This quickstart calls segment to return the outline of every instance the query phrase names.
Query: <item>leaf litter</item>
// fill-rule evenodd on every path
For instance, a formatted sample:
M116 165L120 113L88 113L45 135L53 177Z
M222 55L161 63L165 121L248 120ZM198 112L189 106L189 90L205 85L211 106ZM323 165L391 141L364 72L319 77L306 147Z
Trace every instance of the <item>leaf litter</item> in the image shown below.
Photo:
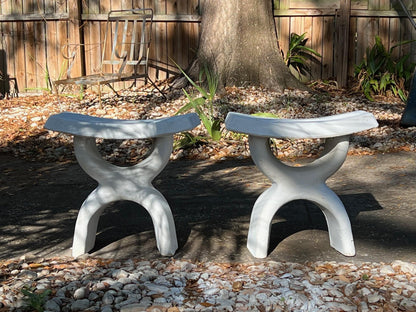
M164 100L159 94L144 92L142 87L124 91L118 96L111 94L104 95L101 104L94 92L87 92L83 99L47 94L26 96L0 100L0 152L9 152L18 157L33 161L75 161L72 143L72 136L47 130L42 127L51 114L67 111L107 118L124 119L152 119L173 116L188 101L181 90L173 90L166 93L168 100ZM379 127L351 135L349 154L362 155L400 151L416 151L416 127L405 128L400 126L400 117L406 105L397 98L389 97L379 97L372 103L361 95L344 90L339 90L328 84L315 83L309 92L290 90L282 92L274 92L254 87L241 88L229 87L217 96L214 104L216 117L224 121L227 113L231 111L249 114L262 113L272 114L282 118L309 118L333 115L358 110L368 111L374 115L379 123ZM171 158L205 159L220 160L230 158L246 158L250 156L247 136L227 131L222 125L222 139L218 142L206 140L200 144L191 147L174 149ZM98 144L104 158L116 163L123 164L135 163L144 157L151 145L151 141L135 140L99 140ZM286 140L274 139L271 147L278 158L315 157L322 149L323 139ZM190 132L196 136L206 137L205 129L200 125ZM180 140L179 133L174 139Z

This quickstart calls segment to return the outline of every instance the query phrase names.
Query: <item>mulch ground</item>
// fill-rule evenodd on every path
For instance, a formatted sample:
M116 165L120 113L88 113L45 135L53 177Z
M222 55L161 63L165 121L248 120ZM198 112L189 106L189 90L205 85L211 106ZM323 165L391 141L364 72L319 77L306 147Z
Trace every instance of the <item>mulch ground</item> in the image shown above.
M188 102L182 90L165 90L167 101L157 93L143 87L124 91L118 96L111 94L104 95L101 104L96 94L87 91L83 99L75 97L59 97L49 94L21 96L0 101L0 152L7 152L24 159L40 161L75 161L71 136L46 130L43 127L49 116L64 111L68 111L109 118L128 119L144 119L159 118L173 115ZM233 111L251 114L256 113L270 113L282 118L309 118L337 114L357 110L363 110L373 113L379 123L380 127L352 135L350 154L370 154L397 151L414 151L416 147L416 127L404 128L400 126L400 118L406 104L394 97L377 97L372 103L359 93L348 90L337 89L334 83L313 82L310 92L301 92L297 91L273 92L260 88L227 88L218 94L214 104L214 115L223 121L229 111ZM249 157L247 137L223 129L221 141L217 142L208 139L202 124L191 132L193 136L203 137L197 144L184 148L179 143L184 136L178 133L172 158L209 159L217 160L232 157L244 158ZM114 162L122 163L137 162L149 148L149 142L133 140L117 141L97 141L104 157ZM322 141L318 140L275 140L272 145L278 158L301 157L309 157L317 154L322 148ZM187 89L194 97L199 96L193 90Z

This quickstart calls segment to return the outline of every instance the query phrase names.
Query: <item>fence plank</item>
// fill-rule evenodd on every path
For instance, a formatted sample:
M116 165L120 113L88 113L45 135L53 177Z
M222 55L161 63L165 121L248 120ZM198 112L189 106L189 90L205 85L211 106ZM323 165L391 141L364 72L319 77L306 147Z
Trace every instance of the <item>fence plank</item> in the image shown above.
M288 0L280 0L280 10L285 10L290 8L290 2L292 1Z
M34 22L28 22L24 24L25 42L26 42L25 47L25 52L26 74L26 89L33 91L37 87L36 76L36 52L34 32Z
M341 0L337 27L337 34L335 52L337 57L335 59L336 75L338 86L343 88L347 86L348 80L348 56L349 40L350 18L351 4L350 0Z
M387 49L388 49L390 48L389 43L389 37L390 33L389 20L388 18L380 18L378 22L379 23L379 27L378 36L381 38L382 42L386 48Z
M111 6L110 10L118 10L122 9L122 1L118 0L119 1L111 1Z
M368 9L371 10L378 10L380 6L380 0L369 0L368 3Z
M189 23L187 32L188 32L188 41L189 39L188 48L188 64L191 64L194 59L196 56L197 51L199 42L199 23ZM189 0L188 3L188 14L193 15L199 15L198 8L200 7L199 4L199 0Z
M351 3L351 8L354 10L368 10L368 0L352 0Z
M51 81L59 79L59 73L60 75L59 66L59 61L60 55L59 57L60 52L59 45L57 37L57 22L48 22L46 25L46 38L47 36L46 53L47 56L45 61L49 74Z
M6 60L8 68L9 73L7 74L16 79L16 89L22 91L26 88L26 79L25 56L23 23L4 23L10 31L10 44L9 42L10 49ZM18 2L13 5L12 6L11 1L6 1L9 3L3 3L10 8L11 12L15 14L23 14L23 7L22 2ZM14 73L11 66L9 66L14 62ZM10 11L7 8L6 11ZM15 54L10 54L13 52Z
M167 54L168 58L167 62L173 66L172 62L171 62L170 58L172 59L183 68L183 63L182 54L181 56L178 48L177 50L177 45L183 44L179 40L179 25L176 23L170 23L170 22L166 24ZM177 1L166 1L166 15L177 15L178 11ZM169 78L169 72L167 76Z
M323 19L322 17L312 17L312 23L311 44L311 48L313 49L321 55L323 54ZM322 69L321 65L322 61L322 57L320 58L319 59L320 63L312 63L311 66L311 75L313 79L322 79Z
M333 49L334 33L334 17L323 17L324 22L323 25L324 25L323 42L322 61L323 67L322 72L322 76L326 79L335 77L333 72L334 64L334 59L333 55L334 51Z
M379 10L390 10L390 0L379 0Z
M143 6L146 8L150 8L154 9L154 1L152 0L146 0L140 1L142 0L135 0L138 2L138 6L142 8L143 8Z
M26 62L25 61L25 38L24 34L25 32L23 23L16 23L16 39L14 43L17 45L15 49L16 53L15 58L16 56L16 76L18 87L21 92L25 92L25 88L27 87Z
M405 19L401 21L400 41L402 42L407 41L412 39L412 33L415 31L411 24L411 22L407 19ZM409 44L404 44L400 46L400 55L407 55L411 53L411 49L410 51L411 45Z
M289 48L290 28L290 18L286 17L282 17L284 18L279 18L279 22L280 28L278 34L279 45L281 50L283 51L285 57L287 56L287 52Z
M107 15L109 11L113 9L112 2L111 0L101 0L100 3L100 13L104 15L104 19L99 23L99 31L100 29L99 35L100 33L99 40L100 42L104 42L105 38L106 30L106 24L105 20L107 19ZM108 39L107 38L106 46L102 45L102 49L105 51L109 51L110 48L111 50L111 40L112 38ZM113 69L111 65L103 65L103 71L105 72L109 72ZM98 41L96 39L95 41L93 36L90 40L91 43ZM101 61L101 57L100 55L100 59ZM102 50L101 53L102 55Z
M176 23L166 23L166 38L167 46L166 55L167 59L166 62L171 66L175 66L172 61L172 60L176 62L178 64L182 66L182 60L180 55L179 54L177 49L175 49L175 44L177 33L177 28ZM169 73L168 72L166 78L170 77L169 76Z
M290 8L332 8L336 9L339 8L339 3L338 1L328 0L290 0Z
M67 62L63 57L62 52L62 48L65 43L67 43L68 34L67 29L68 21L57 21L56 25L57 31L57 44L58 54L57 52L58 60L58 66L59 70L58 74L58 78L62 78L65 74L67 63ZM61 1L56 3L56 9L57 13L67 12L67 1Z
M291 18L290 29L290 34L295 33L300 35L301 34L302 34L304 27L304 17L293 17Z
M355 42L357 31L357 18L351 18L350 21L349 33L350 39L350 44L348 50L348 64L349 62L348 71L348 76L353 78L354 74L354 66L357 65L356 58L356 47Z
M45 68L45 72L49 76L45 76L45 78L49 77L49 81L41 85L43 87L51 87L50 83L54 80L59 79L59 64L58 66L59 49L57 39L57 22L44 20L44 46L44 58L45 58L43 67ZM55 0L44 0L44 14L55 14L57 9Z
M389 44L389 47L393 47L392 46L397 44L400 40L400 19L390 19L390 33L392 33L394 29L395 34L396 32L395 36L391 36L390 34ZM392 53L393 57L398 57L400 52L399 49L394 49Z
M149 7L148 5L147 7L146 1L142 0L133 0L132 3L132 8L142 8Z
M100 69L101 59L102 52L100 42L104 41L101 35L101 23L97 21L84 22L84 34L86 49L86 74L93 74L98 73ZM100 8L99 4L95 1L90 1L88 8L88 14L100 14Z
M47 70L46 53L46 46L45 42L46 37L45 28L45 22L34 22L35 36L35 50L36 56L35 54L36 61L35 65L36 69L36 84L35 88L39 91L43 89L48 87L48 83L46 81L48 68Z
M167 23L163 22L155 22L154 24L155 34L153 42L151 46L151 64L154 66L150 66L149 70L149 74L157 79L162 80L166 79L168 77L167 72L162 69L169 66L167 42ZM165 1L161 0L155 0L155 14L166 14L166 5Z
M1 84L1 88L2 96L9 92L9 78L14 78L15 69L15 58L10 56L15 56L15 40L13 40L13 27L15 27L15 23L5 23L2 28L2 45L0 53L1 79L2 79Z
M185 33L185 29L182 23L167 23L167 41L168 39L167 51L168 55L182 68L186 68L188 64L188 39ZM178 15L188 10L188 5L187 1L167 1L166 6L166 11L167 15ZM169 63L171 63L169 59Z
M112 9L111 0L100 0L100 13L106 14Z
M132 1L130 0L122 0L121 3L121 9L129 9L133 8Z
M305 33L305 39L307 39L306 43L306 47L311 48L312 25L312 17L303 17L302 21L303 27L304 28L299 30L299 34L301 34ZM306 65L309 67L307 68L311 69L312 61L311 59L307 59L306 61ZM309 70L307 74L306 75L306 79L309 80L311 79L311 71Z
M80 33L81 22L80 17L80 13L81 9L79 6L81 1L78 0L70 2L68 7L69 11L68 36L68 44L76 44L83 43L83 39ZM73 66L71 73L73 77L79 76L85 74L83 65L85 64L85 60L83 60L83 54L84 53L80 52L79 56ZM81 46L81 52L83 48Z
M368 26L367 27L369 18L357 18L357 39L356 43L357 47L356 56L356 63L359 64L363 60L365 53L366 48L368 45L368 38L366 35L367 30Z
M14 43L12 39L13 37L13 29L14 23L3 23L2 26L2 43L0 59L1 63L1 91L3 95L9 91L9 83L8 79L10 75L10 73L14 73L15 69L15 59L9 56L13 56L15 52L14 49ZM7 13L12 11L11 5L9 1L5 1L2 5L2 11Z

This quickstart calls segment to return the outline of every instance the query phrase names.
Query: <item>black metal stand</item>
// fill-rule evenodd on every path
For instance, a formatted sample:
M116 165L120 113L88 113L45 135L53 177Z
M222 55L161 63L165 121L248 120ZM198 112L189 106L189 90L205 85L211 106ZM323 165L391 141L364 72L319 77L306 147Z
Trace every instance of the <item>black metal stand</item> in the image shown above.
M411 83L411 85L409 95L408 97L406 106L401 118L400 125L405 127L409 127L416 126L416 80L414 76Z

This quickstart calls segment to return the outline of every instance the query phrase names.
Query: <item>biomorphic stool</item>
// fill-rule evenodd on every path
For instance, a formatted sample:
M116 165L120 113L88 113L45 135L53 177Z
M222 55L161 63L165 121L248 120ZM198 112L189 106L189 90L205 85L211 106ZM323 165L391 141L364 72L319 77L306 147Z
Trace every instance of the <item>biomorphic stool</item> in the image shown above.
M255 202L251 216L248 237L247 246L252 255L258 258L263 258L267 256L272 218L283 205L291 201L301 199L310 200L319 206L324 214L327 222L331 246L341 253L347 256L355 256L355 250L350 221L344 206L338 196L324 182L341 167L347 156L350 134L379 126L372 114L362 111L357 111L348 113L326 117L307 119L286 119L268 118L235 113L228 113L225 123L228 130L248 134L249 138L250 153L255 164L272 182L272 186L262 194ZM285 164L276 158L270 149L269 138L299 139L312 138L325 138L325 144L323 155L308 164L301 167L293 167Z
M62 132L74 135L74 148L76 157L83 170L99 183L98 187L89 195L80 208L75 227L72 250L72 255L76 257L91 250L94 246L99 218L106 206L114 201L128 200L138 203L146 209L150 215L153 222L158 249L162 255L167 256L173 255L178 247L175 227L173 217L169 205L163 195L152 186L151 182L163 169L168 162L173 146L173 134L179 132L192 129L201 122L195 113L153 120L119 120L95 117L65 112L50 117L45 124L46 129ZM153 139L153 145L149 156L134 166L126 167L120 167L109 163L102 158L97 149L96 138L111 139Z

